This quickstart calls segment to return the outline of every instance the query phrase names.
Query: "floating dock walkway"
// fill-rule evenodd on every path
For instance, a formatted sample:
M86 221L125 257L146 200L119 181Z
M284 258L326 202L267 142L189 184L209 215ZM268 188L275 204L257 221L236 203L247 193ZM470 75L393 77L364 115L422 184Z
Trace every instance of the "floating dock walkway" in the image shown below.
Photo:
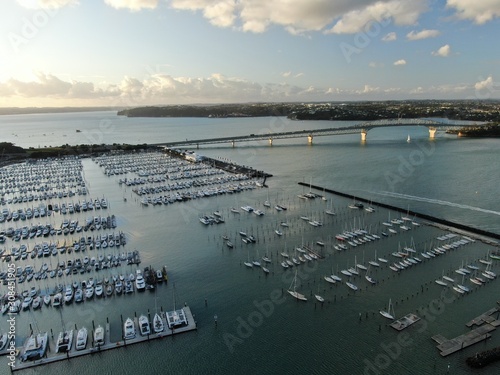
M445 357L467 347L487 339L491 337L490 332L494 331L500 325L500 321L492 317L492 314L499 311L497 308L493 308L470 321L466 324L467 327L471 327L475 325L479 325L479 327L474 329L467 333L451 339L447 339L440 334L433 336L431 339L438 343L437 347L440 351L441 356Z
M391 328L392 327L398 331L400 331L410 326L420 320L420 317L419 317L413 313L411 313L397 320L390 324Z
M86 348L82 350L75 349L77 331L75 331L72 348L68 352L62 353L56 353L55 341L49 339L46 356L38 360L22 362L18 357L13 368L12 366L10 371L17 371L69 359L102 352L113 349L126 347L126 346L148 341L159 339L177 334L196 330L197 326L192 313L188 306L183 306L183 308L188 324L179 328L170 329L165 316L162 317L165 329L159 333L155 333L145 336L140 336L137 318L134 319L136 331L136 337L132 339L124 340L116 342L111 342L110 337L110 326L107 322L105 326L104 344L95 346L93 342L93 331L89 331L88 338L89 342Z

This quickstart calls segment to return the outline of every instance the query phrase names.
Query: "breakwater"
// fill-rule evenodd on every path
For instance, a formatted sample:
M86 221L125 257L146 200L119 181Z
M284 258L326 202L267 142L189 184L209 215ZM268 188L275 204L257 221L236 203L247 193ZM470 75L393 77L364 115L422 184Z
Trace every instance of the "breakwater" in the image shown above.
M500 234L494 233L477 228L454 222L440 218L431 215L425 214L408 209L404 209L396 206L359 197L346 193L338 191L315 185L308 184L303 182L298 182L299 185L315 189L322 192L326 192L361 202L367 203L371 205L389 209L399 212L407 214L408 216L417 217L440 225L449 227L475 234L481 236L500 240ZM485 239L485 241L492 245L499 246L498 242Z

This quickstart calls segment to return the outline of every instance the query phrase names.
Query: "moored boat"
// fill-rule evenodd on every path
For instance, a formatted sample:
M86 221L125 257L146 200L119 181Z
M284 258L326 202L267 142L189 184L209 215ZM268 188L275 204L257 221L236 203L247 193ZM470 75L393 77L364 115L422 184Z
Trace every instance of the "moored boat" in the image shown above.
M104 328L100 325L95 329L94 334L94 342L96 346L99 346L104 344L105 343L104 332Z
M75 347L77 351L78 350L82 350L86 348L88 336L87 328L86 327L82 327L82 328L78 330Z
M162 319L160 314L156 313L153 319L153 330L155 333L159 333L163 331L164 329L164 324L163 319Z
M73 338L73 330L67 330L69 331L60 332L56 343L56 353L58 353L67 352L71 350Z
M142 336L146 336L150 334L151 333L150 324L148 319L146 315L140 315L139 319L138 320L140 333Z
M41 333L31 335L27 340L22 350L21 361L35 360L40 359L45 355L47 349L48 339L48 333L47 332Z
M133 320L131 318L127 318L124 323L123 338L126 339L131 339L135 338L136 334L135 327Z

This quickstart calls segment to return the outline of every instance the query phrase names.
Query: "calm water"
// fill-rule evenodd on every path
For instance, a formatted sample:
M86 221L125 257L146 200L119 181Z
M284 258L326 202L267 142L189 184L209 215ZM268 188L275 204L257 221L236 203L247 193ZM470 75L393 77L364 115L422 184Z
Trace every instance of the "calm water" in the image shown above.
M499 297L498 280L491 282L460 298L433 283L444 272L459 277L452 271L485 255L492 247L479 241L396 274L386 266L370 271L379 284L371 287L360 275L352 281L361 288L353 294L344 284L330 285L323 280L323 276L380 256L393 260L390 253L414 242L419 252L438 245L436 238L445 232L434 227L424 226L340 253L332 249L332 236L344 230L362 226L377 234L382 230L381 222L398 215L383 209L371 214L348 209L349 200L328 195L338 216L323 215L328 203L320 200L304 201L296 197L305 190L296 182L303 181L444 218L500 233L500 203L496 197L500 180L496 164L500 155L497 140L458 139L441 134L431 143L426 128L372 129L365 144L360 144L358 135L315 138L312 147L302 140L275 141L273 146L252 143L229 147L207 147L198 151L208 156L224 158L274 174L268 181L269 189L261 189L165 206L141 207L131 188L120 187L116 176L107 178L91 159L82 161L92 198L104 196L110 200L109 213L118 216L118 229L128 233L127 251L139 250L142 257L141 267L168 265L170 284L160 286L155 294L147 293L111 298L81 305L69 305L59 311L49 308L19 315L17 323L19 342L28 334L29 324L56 333L64 327L111 323L112 340L120 340L120 318L161 308L168 310L184 302L190 305L198 323L199 331L43 367L25 373L55 373L61 371L77 371L82 374L156 372L196 374L275 373L348 374L444 374L448 367L456 374L471 374L463 360L477 351L500 345L500 334L494 332L491 340L442 359L430 336L438 334L451 338L467 332L466 322L494 306ZM2 139L24 147L87 143L156 143L162 141L343 126L346 122L292 122L279 118L241 119L132 119L117 117L111 112L0 117ZM294 272L281 268L279 253L286 248L289 252L302 243L313 244L320 239L326 242L324 260L299 267L297 289L308 297L307 303L298 303L285 292L293 280ZM398 317L417 310L423 321L399 334L377 312L386 306L391 297ZM249 204L260 209L265 199L288 206L286 213L268 209L263 217L244 213L233 215L228 209ZM273 261L267 278L259 269L248 270L242 263L267 252ZM226 224L204 227L198 220L198 216L220 209L226 219ZM241 244L237 235L241 229L258 237L256 245ZM324 222L324 226L316 228L299 219L302 214ZM282 238L273 233L283 219L290 223ZM221 238L226 233L237 245L228 251ZM327 300L323 306L315 301L313 294L319 292ZM498 364L481 372L495 375L500 368ZM50 219L57 225L63 220L60 214ZM128 274L135 269L124 265L122 272ZM7 328L6 322L1 320L0 331ZM409 133L413 142L405 142Z

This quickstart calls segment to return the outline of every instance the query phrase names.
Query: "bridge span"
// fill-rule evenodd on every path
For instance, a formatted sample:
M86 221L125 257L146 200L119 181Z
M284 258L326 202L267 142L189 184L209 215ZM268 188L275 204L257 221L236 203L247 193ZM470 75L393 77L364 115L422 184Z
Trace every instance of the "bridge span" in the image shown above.
M307 137L308 144L312 144L314 137L351 134L361 134L361 142L366 142L368 131L375 128L390 127L415 126L424 126L428 128L429 132L429 138L433 139L438 130L443 131L460 128L481 126L486 123L464 124L447 120L441 121L426 119L400 119L387 119L364 122L351 126L322 129L306 130L261 134L252 134L248 135L201 139L158 143L153 145L159 146L174 147L196 146L198 149L200 145L207 144L220 144L229 143L233 148L238 142L261 141L267 141L271 146L274 140L279 139L302 138Z

